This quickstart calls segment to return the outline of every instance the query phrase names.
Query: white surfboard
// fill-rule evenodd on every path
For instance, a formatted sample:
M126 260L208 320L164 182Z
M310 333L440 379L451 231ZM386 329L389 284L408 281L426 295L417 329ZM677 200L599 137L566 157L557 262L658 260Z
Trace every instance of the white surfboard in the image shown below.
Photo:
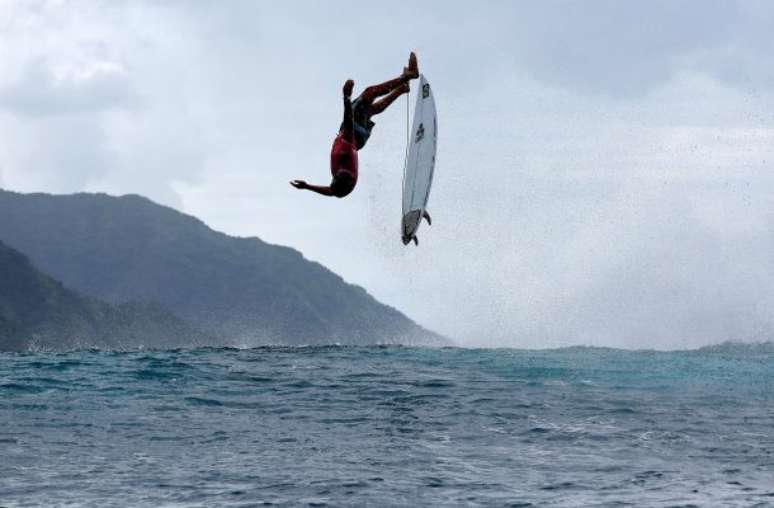
M402 238L404 245L416 240L416 234L422 219L425 214L432 183L436 157L437 141L437 116L432 90L424 75L420 75L419 82L419 89L414 113L413 126L410 137L403 182L402 231Z

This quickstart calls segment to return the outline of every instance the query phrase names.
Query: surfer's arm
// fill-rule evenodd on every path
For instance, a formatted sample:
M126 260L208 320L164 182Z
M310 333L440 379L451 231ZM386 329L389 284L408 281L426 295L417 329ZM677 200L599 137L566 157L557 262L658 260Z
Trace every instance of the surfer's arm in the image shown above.
M333 196L330 186L318 186L309 184L302 180L295 180L290 182L292 186L298 189L303 190L309 190L325 196Z
M334 196L330 186L325 186L307 185L304 189L309 190L325 196Z

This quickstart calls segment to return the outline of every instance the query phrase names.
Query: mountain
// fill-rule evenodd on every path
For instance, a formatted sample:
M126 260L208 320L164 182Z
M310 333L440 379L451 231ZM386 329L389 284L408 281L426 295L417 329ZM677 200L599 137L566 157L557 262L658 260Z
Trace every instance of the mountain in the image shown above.
M307 260L298 252L290 248L268 244L257 238L236 238L214 231L199 220L135 195L116 197L99 194L51 195L0 191L0 239L28 255L36 266L81 293L114 304L130 301L156 302L195 326L219 337L228 345L349 343L354 344L391 343L446 343L445 339L420 327L398 311L378 302L360 287L345 283L340 277L319 264Z
M206 337L168 312L154 305L131 303L114 306L80 295L64 287L60 282L37 270L26 256L0 242L0 351L23 351L34 349L62 351L76 348L133 349L144 346L161 347L176 347L207 343Z

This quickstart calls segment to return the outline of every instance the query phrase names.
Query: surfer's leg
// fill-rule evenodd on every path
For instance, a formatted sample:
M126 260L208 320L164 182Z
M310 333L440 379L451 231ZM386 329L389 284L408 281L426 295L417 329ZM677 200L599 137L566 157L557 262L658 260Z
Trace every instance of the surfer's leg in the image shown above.
M407 84L410 80L418 78L419 75L416 55L412 52L409 59L409 65L405 67L402 73L399 77L386 81L380 84L369 86L363 92L360 97L371 104L376 98L390 94L393 90L401 88Z
M394 90L405 85L408 81L408 79L402 76L397 78L389 80L380 84L370 86L365 89L360 96L361 99L366 101L371 104L376 98L390 94Z
M411 91L407 82L390 91L387 96L373 103L370 111L372 115L377 115L381 113L386 109L399 97L404 94Z
M344 109L342 122L340 128L340 132L344 139L350 143L354 142L353 110L350 97L353 84L352 80L348 80L344 85L343 94L343 101Z

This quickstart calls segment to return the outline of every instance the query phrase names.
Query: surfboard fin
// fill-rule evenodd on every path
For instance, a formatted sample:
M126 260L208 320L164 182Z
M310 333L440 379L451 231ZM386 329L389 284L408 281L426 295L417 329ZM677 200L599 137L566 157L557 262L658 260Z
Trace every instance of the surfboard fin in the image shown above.
M415 246L418 246L419 244L417 236L413 236L412 239L412 240L415 244Z
M427 210L423 211L423 218L427 221L428 225L432 225L432 220L428 212L426 211Z

